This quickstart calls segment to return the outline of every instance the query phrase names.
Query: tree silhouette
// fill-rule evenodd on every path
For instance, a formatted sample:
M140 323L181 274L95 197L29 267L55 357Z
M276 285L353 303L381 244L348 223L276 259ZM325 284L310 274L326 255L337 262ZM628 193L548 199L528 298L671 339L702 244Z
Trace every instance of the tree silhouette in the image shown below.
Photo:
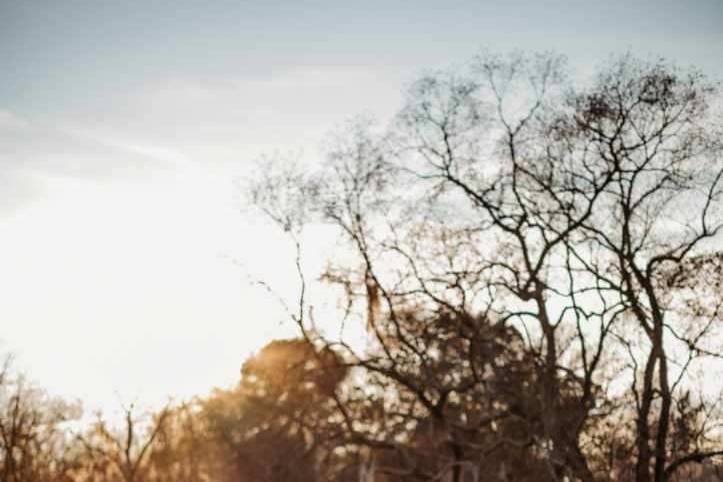
M333 348L369 376L368 383L390 390L393 403L409 402L399 416L398 406L386 402L380 410L390 419L450 419L437 413L451 401L488 387L474 366L484 364L485 351L475 349L489 327L503 327L531 372L508 394L489 391L489 406L476 433L497 432L500 419L525 421L522 438L528 450L543 461L547 478L592 481L607 477L640 482L672 480L687 465L721 455L719 398L701 393L694 372L721 354L721 255L711 243L721 231L723 183L720 125L715 106L720 100L718 88L697 72L623 55L602 68L592 83L579 89L567 78L563 59L549 54L476 57L467 71L429 75L412 86L405 105L388 128L381 130L366 122L357 122L334 140L321 170L268 169L250 189L251 199L296 240L297 268L302 290L294 320L313 343ZM348 243L347 255L330 261L322 279L341 288L345 318L365 319L373 344L363 352L342 340L313 334L314 318L301 261L304 225L318 222L334 225ZM388 423L368 424L371 432L357 438L360 443L397 449L405 444ZM450 434L455 461L470 461L485 467L499 455L467 454ZM347 427L356 434L359 423L347 412ZM516 366L508 360L501 363L500 378ZM459 418L470 420L471 407L461 405ZM411 480L432 480L426 474L410 473ZM342 413L352 401L340 401ZM461 480L461 470L451 480Z
M69 481L75 462L72 456L72 447L63 424L79 415L78 407L58 399L52 398L12 368L12 356L6 356L0 371L0 482L34 482Z

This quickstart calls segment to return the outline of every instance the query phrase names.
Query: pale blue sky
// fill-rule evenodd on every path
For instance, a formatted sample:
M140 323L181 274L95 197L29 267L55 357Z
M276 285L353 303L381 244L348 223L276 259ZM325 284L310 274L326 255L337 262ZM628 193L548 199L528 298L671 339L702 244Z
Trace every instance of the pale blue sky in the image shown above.
M572 68L583 73L612 54L628 50L643 56L663 56L684 65L695 65L714 78L723 79L723 4L722 0L661 1L363 1L146 1L0 0L0 291L0 337L39 381L61 394L82 396L91 406L112 404L119 394L155 402L170 394L189 395L235 380L242 357L270 337L290 332L269 321L269 300L247 287L242 271L227 259L251 254L249 269L273 266L263 274L284 284L283 243L237 210L232 181L246 176L252 163L262 152L292 150L312 154L326 132L361 111L384 118L399 106L402 88L422 71L462 63L482 47L492 50L554 50L569 57Z
M353 2L327 1L136 1L70 0L66 1L4 0L0 4L0 60L4 71L0 83L0 96L6 108L35 113L56 113L60 110L99 107L121 91L142 88L146 83L170 77L205 79L233 76L261 79L301 67L348 66L376 69L417 69L466 58L478 46L496 49L554 49L569 55L574 62L595 61L613 51L630 48L636 52L658 54L696 65L715 75L721 75L723 52L723 4L718 0L577 1L573 0L492 2L488 1L375 1Z

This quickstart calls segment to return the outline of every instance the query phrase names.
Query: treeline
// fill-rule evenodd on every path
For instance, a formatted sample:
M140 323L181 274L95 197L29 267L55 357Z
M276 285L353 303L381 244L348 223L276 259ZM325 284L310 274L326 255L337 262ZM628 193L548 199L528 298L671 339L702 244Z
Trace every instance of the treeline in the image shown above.
M243 365L239 384L230 390L217 389L207 397L167 406L154 413L140 413L132 405L123 408L123 418L112 423L100 416L91 424L79 426L80 407L52 398L14 371L7 361L0 377L0 482L329 482L454 481L553 481L545 452L538 450L531 440L542 435L539 380L535 375L535 361L523 353L516 333L500 327L489 327L487 340L479 349L479 369L487 371L484 388L461 396L450 394L449 406L443 418L433 412L439 408L409 405L416 395L408 392L413 378L420 390L433 390L439 383L470 384L470 375L448 371L460 359L459 345L445 336L444 331L436 332L438 355L435 366L409 368L400 384L356 371L337 354L301 339L272 341ZM631 447L635 444L631 434L601 423L595 436L599 450L592 462L613 470L598 480L627 480L622 474L629 468ZM709 482L721 480L723 465L710 462L690 468L670 480ZM679 445L692 444L700 417L688 417L682 406L673 435ZM457 464L448 431L457 431L456 440L464 440L465 461ZM465 320L441 319L439 326L453 326ZM574 418L574 398L571 392L568 408ZM464 420L465 426L457 425L454 420Z
M110 422L99 415L93 423L79 424L80 407L51 397L14 370L7 360L0 375L0 482L148 482L357 480L355 466L359 460L358 448L353 447L335 422L330 397L344 378L346 371L333 360L318 358L307 343L299 340L273 341L244 364L240 383L232 389L215 391L207 397L168 406L154 413L144 413L131 406L123 407L123 418Z

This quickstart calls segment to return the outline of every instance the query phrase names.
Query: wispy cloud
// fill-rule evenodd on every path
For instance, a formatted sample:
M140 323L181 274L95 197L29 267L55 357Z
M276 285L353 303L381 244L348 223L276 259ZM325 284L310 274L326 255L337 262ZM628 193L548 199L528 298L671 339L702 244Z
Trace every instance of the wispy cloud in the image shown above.
M3 194L3 201L0 213L12 211L47 195L46 184L53 179L69 179L100 183L146 177L175 168L188 162L186 158L175 150L161 146L150 145L121 140L99 134L90 128L60 125L46 121L36 121L23 118L7 110L0 110L0 184Z
M0 131L13 131L22 130L28 127L29 123L17 115L7 110L0 109Z

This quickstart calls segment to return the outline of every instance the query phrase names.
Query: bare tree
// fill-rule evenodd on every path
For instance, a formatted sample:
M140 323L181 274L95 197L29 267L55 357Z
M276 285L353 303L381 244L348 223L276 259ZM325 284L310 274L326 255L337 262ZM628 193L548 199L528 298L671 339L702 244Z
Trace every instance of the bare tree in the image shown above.
M604 67L591 85L577 90L567 79L563 60L553 55L485 57L474 59L468 72L435 74L419 81L410 91L407 104L388 129L378 134L368 125L357 125L338 138L321 173L287 172L283 177L265 176L252 190L253 200L294 238L298 255L296 265L302 289L294 319L307 336L314 333L298 234L308 221L334 224L349 242L350 254L331 262L321 278L342 288L345 318L364 318L373 342L362 352L341 338L314 336L312 341L340 351L351 366L359 367L376 386L391 389L380 399L385 424L362 423L349 412L354 397L337 396L338 406L360 443L392 450L404 445L409 433L430 417L442 425L453 463L475 459L482 467L500 458L473 440L486 432L490 447L518 447L543 463L549 479L671 481L679 469L721 454L719 399L697 391L694 369L721 356L721 259L708 242L720 233L723 166L719 126L711 107L719 100L717 87L695 72L682 71L663 62L650 63L623 56ZM406 474L412 480L433 480L414 467ZM508 433L499 433L502 421L518 424ZM492 342L504 334L501 353ZM513 360L530 360L516 369ZM517 373L517 385L505 378ZM504 467L495 476L505 481Z
M44 482L69 480L70 473L74 466L72 445L63 423L79 415L79 407L66 403L61 400L52 398L29 382L23 375L18 373L12 368L11 357L7 355L0 370L0 482Z
M132 403L129 407L123 407L123 426L115 429L99 415L97 420L88 433L80 436L81 441L86 450L86 456L85 463L79 472L80 480L100 480L107 481L140 482L147 479L149 466L147 462L156 440L170 412L170 407L166 407L158 413L152 416L150 421L140 418L135 411L135 407Z

